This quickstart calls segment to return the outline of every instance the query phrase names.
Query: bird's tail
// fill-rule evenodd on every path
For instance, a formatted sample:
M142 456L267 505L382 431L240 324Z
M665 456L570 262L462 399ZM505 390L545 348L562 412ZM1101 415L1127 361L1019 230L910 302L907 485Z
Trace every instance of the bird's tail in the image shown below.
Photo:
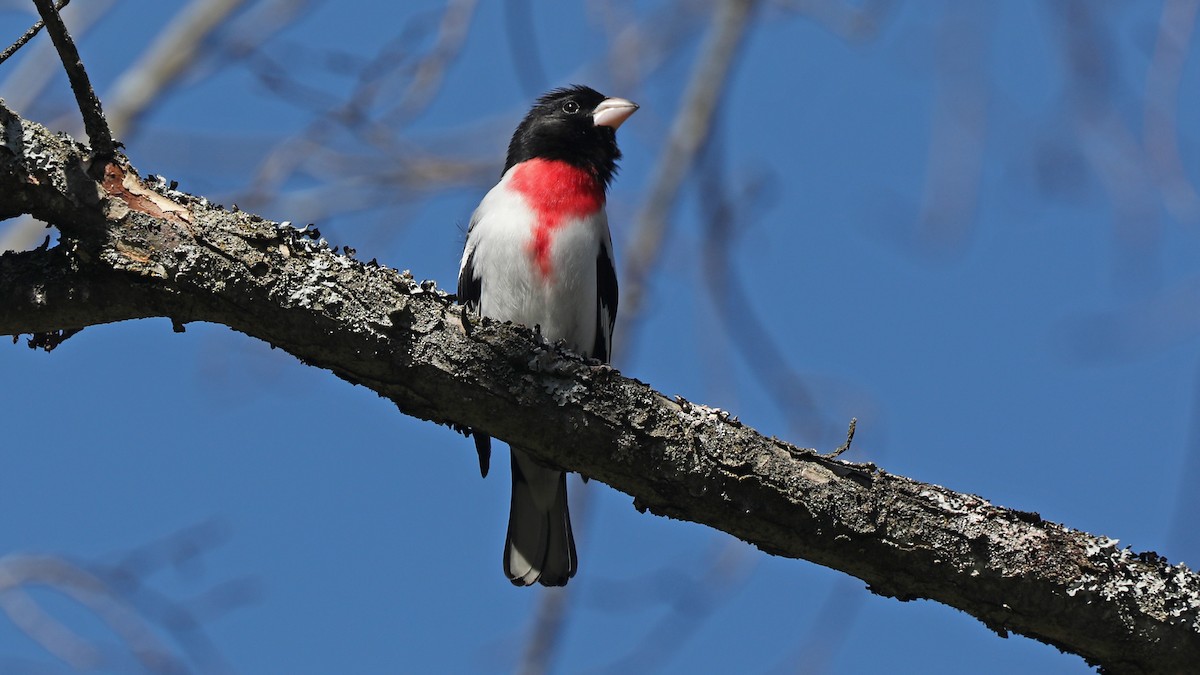
M575 574L577 567L576 551L569 516L566 487L566 476L563 472L543 467L519 450L512 448L512 492L509 522L503 562L505 573L514 585L525 586L538 582L546 586L562 586Z

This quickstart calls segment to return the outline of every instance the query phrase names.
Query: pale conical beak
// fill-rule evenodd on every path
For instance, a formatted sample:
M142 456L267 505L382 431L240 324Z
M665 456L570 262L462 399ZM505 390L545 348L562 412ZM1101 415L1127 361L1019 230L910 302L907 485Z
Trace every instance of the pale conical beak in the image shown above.
M640 107L635 103L625 99L612 97L605 99L596 107L593 116L595 126L607 126L616 129L634 113Z

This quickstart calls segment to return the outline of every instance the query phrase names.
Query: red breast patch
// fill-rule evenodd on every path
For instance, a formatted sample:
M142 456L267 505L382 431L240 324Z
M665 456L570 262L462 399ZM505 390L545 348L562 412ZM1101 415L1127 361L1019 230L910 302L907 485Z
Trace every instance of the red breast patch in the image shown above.
M551 274L550 248L555 230L568 219L588 217L603 208L605 201L604 190L595 176L588 171L557 160L531 159L516 166L510 181L512 188L522 195L536 216L536 222L530 246L530 252L543 278L549 278Z

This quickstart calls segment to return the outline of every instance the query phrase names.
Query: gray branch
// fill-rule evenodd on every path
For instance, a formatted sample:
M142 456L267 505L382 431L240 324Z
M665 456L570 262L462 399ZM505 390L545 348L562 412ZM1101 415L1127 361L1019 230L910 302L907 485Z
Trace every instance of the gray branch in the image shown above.
M721 529L774 555L809 560L863 579L874 593L906 600L927 598L961 609L1001 634L1016 632L1069 651L1110 672L1185 672L1200 664L1200 577L1155 555L1119 549L1116 542L1045 521L1036 514L997 507L979 497L893 475L869 465L833 460L762 435L721 411L662 394L647 385L549 346L524 327L474 320L465 325L452 298L406 273L339 255L314 233L220 207L172 189L161 180L143 180L121 155L105 166L99 182L88 175L88 148L17 116L0 102L0 218L29 214L57 226L63 238L57 247L0 255L0 334L68 334L95 324L154 316L222 324L288 351L303 362L380 393L406 414L461 429L469 427L521 445L547 464L579 472L633 496L636 508Z

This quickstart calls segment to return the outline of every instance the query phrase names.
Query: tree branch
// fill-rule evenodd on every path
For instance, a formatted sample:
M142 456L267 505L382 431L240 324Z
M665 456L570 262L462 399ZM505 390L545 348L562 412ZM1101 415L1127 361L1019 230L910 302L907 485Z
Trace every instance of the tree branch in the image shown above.
M1155 555L1118 549L1115 541L1044 521L1038 515L997 507L981 498L883 472L873 466L832 460L757 433L721 411L687 402L547 345L523 327L485 321L466 325L452 298L410 275L336 254L315 234L219 207L140 176L118 155L98 182L86 175L87 149L22 118L0 104L0 217L29 213L60 228L63 241L53 249L0 255L0 335L73 329L104 322L152 316L220 323L286 350L302 361L388 397L406 414L458 428L467 426L521 445L546 463L595 478L633 497L637 508L723 530L775 555L809 560L863 579L875 593L906 600L927 598L961 609L1001 634L1016 632L1075 653L1110 672L1182 672L1200 662L1200 577Z

